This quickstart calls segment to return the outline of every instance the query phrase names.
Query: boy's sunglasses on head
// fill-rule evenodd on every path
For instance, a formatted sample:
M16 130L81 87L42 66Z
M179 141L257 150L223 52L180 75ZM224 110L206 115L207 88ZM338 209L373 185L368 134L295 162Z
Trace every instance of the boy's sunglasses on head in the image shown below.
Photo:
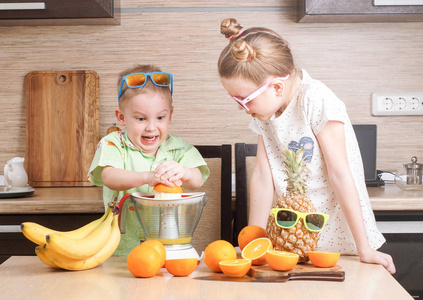
M157 86L164 87L171 86L170 92L173 93L173 78L172 74L164 72L150 72L148 73L134 73L126 75L122 78L122 80L118 96L118 102L123 94L122 91L125 82L128 88L139 88L145 86L149 76L153 83Z
M241 107L247 111L249 111L249 110L246 105L246 104L254 99L264 92L273 81L278 80L282 80L284 81L288 79L289 78L289 74L284 77L280 77L274 78L266 83L265 84L250 95L247 97L243 99L238 99L240 98L235 97L228 93L230 97L232 97Z
M298 222L301 217L305 226L309 231L316 232L321 231L329 218L329 215L315 212L305 213L298 212L290 209L280 208L272 208L269 216L275 216L275 221L277 226L281 227L286 229L294 227Z

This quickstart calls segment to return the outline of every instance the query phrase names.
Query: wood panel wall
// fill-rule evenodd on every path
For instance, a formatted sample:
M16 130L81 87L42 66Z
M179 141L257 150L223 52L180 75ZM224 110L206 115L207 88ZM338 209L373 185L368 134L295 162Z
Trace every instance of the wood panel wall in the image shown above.
M375 117L371 115L371 93L378 91L422 91L423 69L423 23L406 22L402 23L349 23L325 24L319 23L305 24L296 22L296 9L294 0L208 1L201 0L149 1L121 0L121 26L32 26L0 27L0 171L9 158L25 155L25 76L32 70L71 70L84 69L97 71L100 78L100 133L105 134L107 128L115 121L114 110L117 105L117 75L123 70L135 64L155 63L164 70L174 74L174 113L170 132L183 136L191 144L255 143L257 138L248 128L250 117L238 109L221 86L217 73L217 58L227 42L219 32L221 19L235 16L244 27L262 26L271 28L283 35L290 43L298 66L307 70L311 76L324 82L345 102L353 123L372 123L378 125L378 169L395 170L410 161L411 156L417 155L423 163L422 116Z

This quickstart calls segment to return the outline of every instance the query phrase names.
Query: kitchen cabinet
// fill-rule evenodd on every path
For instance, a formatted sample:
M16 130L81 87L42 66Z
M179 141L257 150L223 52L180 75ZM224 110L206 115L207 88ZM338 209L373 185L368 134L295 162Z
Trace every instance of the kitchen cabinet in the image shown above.
M6 0L0 1L0 26L33 25L120 25L120 4L119 0L65 0L61 1L53 0L36 0L39 2L34 2L34 0L22 0L18 1Z
M348 0L297 0L297 21L304 23L328 23L369 22L414 22L423 21L423 5L374 5L374 0L356 0L352 1Z
M423 262L422 258L423 240L423 211L375 211L375 215L378 226L387 241L379 250L383 252L391 255L395 263L397 272L393 276L415 299L423 299L423 288L422 284L423 272Z

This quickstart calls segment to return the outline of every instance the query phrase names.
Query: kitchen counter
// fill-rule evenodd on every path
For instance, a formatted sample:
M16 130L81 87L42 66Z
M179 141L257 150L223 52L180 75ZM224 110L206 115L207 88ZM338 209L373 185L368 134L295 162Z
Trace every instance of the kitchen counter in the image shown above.
M189 277L174 277L163 268L154 278L136 278L127 270L125 257L112 257L102 265L92 270L72 272L53 269L43 264L37 257L13 256L0 266L0 295L3 300L30 299L52 299L56 298L65 299L158 299L282 299L361 299L384 300L413 299L401 286L382 266L360 263L357 257L343 255L338 263L345 271L346 277L345 282L305 281L292 281L281 283L228 282L195 280L194 277L213 273L202 261L195 271Z
M104 212L102 187L69 187L35 188L34 194L28 197L20 198L0 199L0 214L49 214L72 213L100 213Z
M102 196L102 187L58 187L54 188L36 188L33 195L23 198L0 199L0 214L11 214L70 213L100 213L104 211ZM394 184L387 184L383 187L369 187L368 190L373 210L377 211L384 210L423 210L423 191L403 191Z
M367 188L371 202L372 208L375 211L380 211L384 210L391 211L412 211L423 210L423 190L417 191L405 191L399 188L396 184L391 183L387 183L382 187L369 187Z

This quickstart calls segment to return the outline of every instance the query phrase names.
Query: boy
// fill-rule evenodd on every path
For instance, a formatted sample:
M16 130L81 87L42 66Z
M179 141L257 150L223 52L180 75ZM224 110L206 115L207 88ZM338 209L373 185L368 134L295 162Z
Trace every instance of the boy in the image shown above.
M114 111L119 124L126 127L126 131L118 131L110 133L100 141L88 175L92 183L99 186L103 186L103 199L106 208L108 202L113 201L118 202L124 194L138 192L153 192L153 188L156 184L161 183L170 186L183 184L186 189L195 189L201 186L209 176L209 170L204 160L196 148L188 144L177 136L168 134L173 108L172 104L173 78L171 74L162 72L157 67L150 65L139 65L121 72L119 82L119 107ZM140 224L134 212L130 210L127 212L126 227L126 234L122 236L120 244L114 255L128 255L133 248L138 245L143 237Z

